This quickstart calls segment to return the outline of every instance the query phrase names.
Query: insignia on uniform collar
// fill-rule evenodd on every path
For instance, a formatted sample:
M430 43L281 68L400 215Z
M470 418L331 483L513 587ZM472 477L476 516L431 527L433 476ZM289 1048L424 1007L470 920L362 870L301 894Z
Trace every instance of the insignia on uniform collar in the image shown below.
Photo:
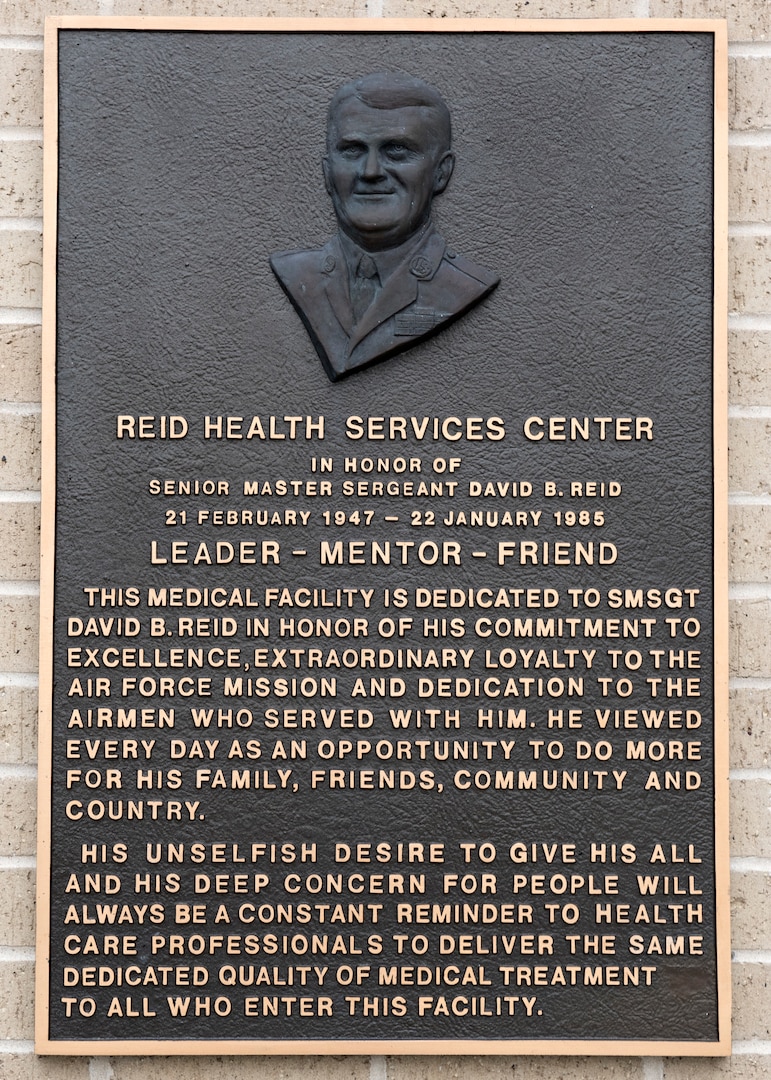
M425 280L431 278L434 268L433 264L426 256L420 255L416 255L411 261L409 265L409 270L414 276L420 280Z

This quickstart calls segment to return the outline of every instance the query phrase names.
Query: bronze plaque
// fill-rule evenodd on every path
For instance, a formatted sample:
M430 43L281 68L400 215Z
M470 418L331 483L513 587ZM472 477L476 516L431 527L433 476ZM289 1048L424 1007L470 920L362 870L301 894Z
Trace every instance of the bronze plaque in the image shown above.
M47 36L45 398L38 1050L48 1053L727 1053L728 1031L725 475L725 31L719 22L342 21L55 19Z

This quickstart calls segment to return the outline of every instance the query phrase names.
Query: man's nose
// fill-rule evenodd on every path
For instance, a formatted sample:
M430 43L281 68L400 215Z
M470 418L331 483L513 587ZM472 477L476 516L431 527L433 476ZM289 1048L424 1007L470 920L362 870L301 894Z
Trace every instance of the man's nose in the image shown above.
M382 163L377 148L370 147L363 161L361 174L364 179L371 180L375 180L381 178L384 174Z

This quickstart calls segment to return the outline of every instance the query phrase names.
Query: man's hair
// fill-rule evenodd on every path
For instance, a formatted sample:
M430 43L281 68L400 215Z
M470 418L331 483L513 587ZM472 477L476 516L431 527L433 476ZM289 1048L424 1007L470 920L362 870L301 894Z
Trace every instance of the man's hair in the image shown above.
M436 115L436 137L444 149L449 149L451 144L451 121L449 109L441 94L432 86L419 78L397 73L375 73L352 80L339 87L329 105L327 120L327 131L331 129L336 111L345 100L355 97L370 108L388 110L410 107L424 107L432 109Z

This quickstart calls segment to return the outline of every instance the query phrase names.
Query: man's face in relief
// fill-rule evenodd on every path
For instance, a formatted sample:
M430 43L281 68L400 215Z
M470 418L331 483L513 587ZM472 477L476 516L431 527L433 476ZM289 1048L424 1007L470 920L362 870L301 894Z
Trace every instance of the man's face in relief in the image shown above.
M365 250L376 251L398 246L420 231L429 219L432 198L448 185L454 162L453 155L444 144L434 109L429 106L409 106L391 109L372 108L354 96L339 103L330 120L327 153L323 164L326 187L331 197L341 229Z

